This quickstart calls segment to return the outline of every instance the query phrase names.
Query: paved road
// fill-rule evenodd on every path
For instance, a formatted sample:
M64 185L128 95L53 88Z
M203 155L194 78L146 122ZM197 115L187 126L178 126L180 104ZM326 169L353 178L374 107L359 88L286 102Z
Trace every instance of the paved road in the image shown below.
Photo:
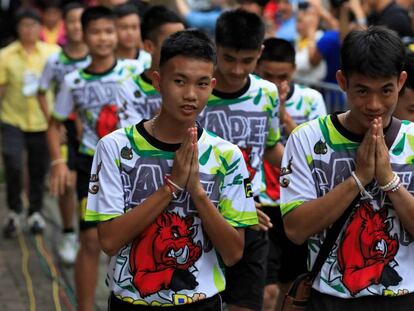
M0 234L0 311L29 311L75 310L75 302L73 282L73 267L64 266L59 262L56 251L61 236L60 221L56 200L46 196L44 212L47 222L47 228L42 237L37 238L27 232L25 227L17 239L6 239ZM96 299L96 310L106 310L107 291L104 281L106 270L106 256L102 253L100 268L100 277ZM5 219L7 212L5 201L5 189L4 184L0 184L0 219ZM53 283L52 275L54 265L57 277ZM0 224L3 227L3 220Z

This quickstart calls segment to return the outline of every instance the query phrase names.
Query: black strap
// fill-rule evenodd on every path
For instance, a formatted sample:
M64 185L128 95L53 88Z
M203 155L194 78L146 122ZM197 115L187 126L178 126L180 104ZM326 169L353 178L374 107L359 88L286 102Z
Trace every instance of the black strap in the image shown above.
M309 273L310 280L314 280L318 274L327 258L328 258L330 252L346 221L357 203L360 199L360 193L351 203L342 215L332 226L328 231L325 239L320 249L312 269ZM399 119L392 117L391 123L386 133L384 138L387 146L390 149L398 134L401 126L401 122Z

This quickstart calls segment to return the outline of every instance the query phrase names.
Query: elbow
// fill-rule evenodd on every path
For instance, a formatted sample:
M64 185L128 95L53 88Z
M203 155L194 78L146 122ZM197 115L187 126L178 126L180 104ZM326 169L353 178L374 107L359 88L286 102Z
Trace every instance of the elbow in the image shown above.
M222 258L225 265L228 267L234 266L235 264L239 262L242 257L243 253L243 247L240 249L238 249L227 256Z
M116 255L118 253L119 249L110 239L105 239L100 237L99 240L100 246L103 252L107 255L111 257Z
M284 220L284 225L285 233L288 239L292 242L297 245L300 245L306 242L308 238L304 233L305 232L298 227L300 226L290 225L288 221Z

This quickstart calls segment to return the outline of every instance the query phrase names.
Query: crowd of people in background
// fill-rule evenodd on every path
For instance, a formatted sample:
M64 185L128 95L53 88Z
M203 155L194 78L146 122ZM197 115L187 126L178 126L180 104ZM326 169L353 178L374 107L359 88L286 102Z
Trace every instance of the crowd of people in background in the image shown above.
M414 254L411 246L414 224L409 220L414 208L410 193L412 184L405 167L412 163L414 106L414 0L389 0L172 0L168 1L132 0L0 0L0 117L1 143L9 212L3 228L3 237L13 238L26 222L31 234L42 234L47 225L42 212L46 190L57 197L63 227L57 254L63 263L75 266L75 284L78 310L93 310L101 250L111 257L107 278L111 291L110 310L156 310L160 306L189 305L188 310L221 310L223 299L229 310L281 310L283 298L294 279L311 267L329 228L359 193L376 204L361 201L344 231L344 236L315 282L311 310L349 310L336 299L364 297L366 306L387 306L388 300L368 300L375 296L406 296L395 305L396 310L409 310L414 289L408 278L413 269L406 266ZM383 256L372 270L351 254L350 228L358 217L381 228L383 234L370 246L371 260ZM334 90L343 112L332 112L331 94ZM393 126L398 128L390 146L387 140ZM383 206L393 206L392 212L380 214ZM338 211L327 212L330 205L338 205ZM28 197L27 210L21 194ZM345 260L356 261L351 268Z

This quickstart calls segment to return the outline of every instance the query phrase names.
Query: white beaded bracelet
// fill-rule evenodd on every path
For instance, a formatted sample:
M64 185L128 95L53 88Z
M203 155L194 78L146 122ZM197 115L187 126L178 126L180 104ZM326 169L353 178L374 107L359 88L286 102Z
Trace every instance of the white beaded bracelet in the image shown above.
M363 199L366 198L373 199L372 195L366 190L357 176L354 171L350 173L352 174L351 175L354 179L355 180L360 191L361 196Z
M398 175L394 173L394 176L392 180L388 183L386 185L380 186L380 189L385 192L387 192L396 187L397 187L400 182L400 179Z

